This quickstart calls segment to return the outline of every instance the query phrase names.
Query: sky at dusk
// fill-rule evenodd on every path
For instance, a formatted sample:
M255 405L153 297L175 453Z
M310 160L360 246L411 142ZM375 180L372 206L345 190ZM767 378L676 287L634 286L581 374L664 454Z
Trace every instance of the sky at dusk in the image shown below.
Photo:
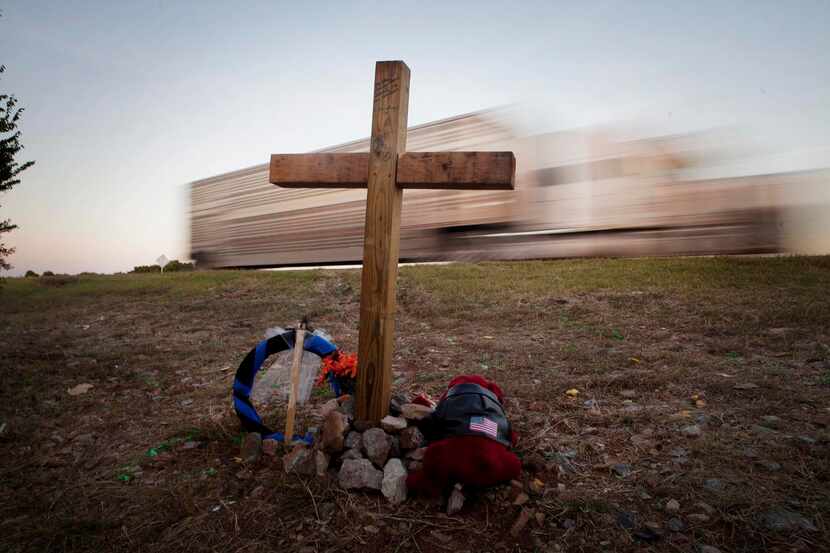
M14 190L0 196L0 218L10 218L21 227L1 240L17 248L12 275L32 270L114 272L153 262L161 253L171 258L187 258L187 182L267 161L270 153L306 151L368 136L370 126L374 61L402 58L412 70L409 125L505 104L533 106L525 124L544 131L628 118L645 119L668 131L736 124L776 147L810 150L830 146L830 1L608 2L91 2L26 0L0 3L0 63L5 65L0 91L15 94L26 109L22 119L23 160L37 161Z

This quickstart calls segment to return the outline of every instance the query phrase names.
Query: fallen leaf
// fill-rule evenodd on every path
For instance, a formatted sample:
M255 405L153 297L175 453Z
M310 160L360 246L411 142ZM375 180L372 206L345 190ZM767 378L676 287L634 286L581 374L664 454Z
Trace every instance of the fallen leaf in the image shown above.
M578 396L579 392L577 389L573 388L566 390L565 394L570 397L574 397Z
M83 384L79 384L71 388L67 389L67 393L72 396L76 396L81 395L86 393L95 386L91 384L85 383Z
M638 358L634 357L630 357L630 361L631 361L636 364L640 364L641 362L642 361Z

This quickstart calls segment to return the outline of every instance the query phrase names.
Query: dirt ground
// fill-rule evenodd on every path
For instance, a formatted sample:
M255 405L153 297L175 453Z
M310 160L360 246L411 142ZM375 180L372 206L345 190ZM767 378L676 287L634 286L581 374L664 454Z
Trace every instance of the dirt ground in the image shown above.
M395 392L438 394L454 374L479 373L500 383L508 395L507 411L520 437L517 453L538 472L524 477L545 482L523 506L512 505L509 485L469 498L459 515L446 516L439 502L415 499L393 508L380 494L347 493L328 481L285 474L278 458L246 470L238 461L241 434L229 398L234 369L270 326L290 324L306 313L345 350L356 351L359 286L358 271L232 272L6 279L0 299L0 551L457 551L690 551L830 551L830 430L830 257L554 261L406 267L400 270ZM329 398L321 391L302 409L300 428L315 426L314 407ZM280 409L259 413L274 427L283 425ZM514 534L510 530L524 509L530 521Z

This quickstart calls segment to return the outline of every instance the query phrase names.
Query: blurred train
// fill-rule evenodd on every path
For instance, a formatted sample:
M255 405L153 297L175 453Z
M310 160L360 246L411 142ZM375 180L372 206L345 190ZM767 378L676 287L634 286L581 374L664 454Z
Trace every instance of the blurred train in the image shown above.
M612 130L581 129L523 136L502 112L495 110L468 114L409 128L407 151L475 150L514 151L517 159L516 191L406 190L403 202L400 257L405 261L511 259L587 256L627 256L695 254L768 253L788 250L786 224L792 190L814 189L827 181L825 173L800 172L720 178L702 177L713 154L701 137L687 135L640 139L615 139ZM284 189L268 183L268 163L190 183L191 257L202 267L268 267L356 263L361 261L366 191L350 189ZM368 138L324 149L319 152L368 152Z

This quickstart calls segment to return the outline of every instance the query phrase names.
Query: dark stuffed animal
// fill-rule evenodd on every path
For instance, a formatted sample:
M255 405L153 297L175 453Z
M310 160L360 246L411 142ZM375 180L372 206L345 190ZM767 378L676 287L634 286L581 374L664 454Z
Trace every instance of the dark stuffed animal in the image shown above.
M465 375L454 378L441 398L434 412L419 425L429 444L425 453L422 469L409 474L407 481L408 489L414 493L435 496L446 491L456 483L471 487L485 487L519 478L521 471L521 461L509 449L517 440L506 417L502 406L504 394L498 385L478 375Z

